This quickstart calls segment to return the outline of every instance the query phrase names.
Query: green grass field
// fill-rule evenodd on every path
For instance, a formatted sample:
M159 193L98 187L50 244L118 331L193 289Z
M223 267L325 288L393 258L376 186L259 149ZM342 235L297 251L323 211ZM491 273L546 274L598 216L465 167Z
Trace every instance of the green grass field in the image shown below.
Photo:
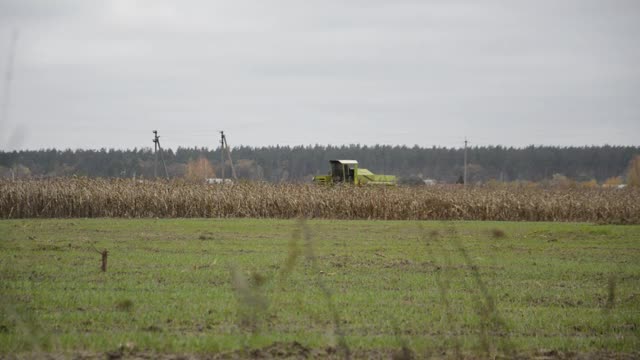
M390 354L404 347L418 356L469 354L483 355L536 353L543 349L584 353L624 353L637 355L640 347L640 225L625 226L558 223L375 221L320 221L195 219L139 220L107 219L74 219L66 220L0 220L0 354L33 353L137 353L190 354L221 353L297 342L312 354L341 356L347 348L352 355ZM101 257L95 248L108 250L108 271L100 272Z

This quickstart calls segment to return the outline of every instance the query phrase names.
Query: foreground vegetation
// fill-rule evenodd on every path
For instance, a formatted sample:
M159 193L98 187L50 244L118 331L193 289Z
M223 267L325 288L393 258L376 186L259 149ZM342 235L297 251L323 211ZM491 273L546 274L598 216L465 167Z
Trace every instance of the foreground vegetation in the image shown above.
M436 220L564 221L585 221L603 223L640 224L640 188L613 189L601 188L551 188L507 185L463 188L459 186L401 187L355 187L347 186L325 187L308 184L276 184L253 182L230 185L213 185L193 184L177 181L140 181L117 179L61 178L46 180L0 181L0 218L130 217L135 218L169 217L264 218L292 218L301 217L336 219Z
M231 351L248 356L261 349L267 353L284 355L373 357L397 354L424 356L543 354L589 353L601 356L622 353L632 354L640 348L640 226L626 226L556 223L358 221L213 219L174 220L71 219L65 220L0 220L0 354L86 352L114 357L130 354L184 353L197 354ZM101 272L99 252L108 250L107 272Z

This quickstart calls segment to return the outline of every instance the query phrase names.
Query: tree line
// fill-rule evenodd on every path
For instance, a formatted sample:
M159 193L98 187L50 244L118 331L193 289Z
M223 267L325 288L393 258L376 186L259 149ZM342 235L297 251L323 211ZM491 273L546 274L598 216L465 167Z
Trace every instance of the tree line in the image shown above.
M359 161L361 167L368 169L375 173L398 175L402 180L431 179L441 182L455 183L463 173L464 149L459 148L379 145L372 146L360 145L330 146L278 146L260 147L240 146L232 149L233 162L239 178L270 181L306 182L314 175L327 173L329 159L354 159ZM467 154L469 182L485 182L492 179L500 181L541 181L560 174L576 181L594 180L602 182L611 177L624 176L631 159L640 153L640 146L594 146L572 147L532 146L521 148L495 146L469 147ZM155 173L164 177L165 171L159 156L156 169L156 156L152 148L133 148L135 149L63 150L49 149L0 152L0 177L46 177L69 176L110 177L132 177L153 178ZM231 169L228 160L223 161L220 149L181 147L175 150L165 149L163 155L169 177L195 176L202 167L206 172L206 177L220 177L224 170L225 177L230 177Z

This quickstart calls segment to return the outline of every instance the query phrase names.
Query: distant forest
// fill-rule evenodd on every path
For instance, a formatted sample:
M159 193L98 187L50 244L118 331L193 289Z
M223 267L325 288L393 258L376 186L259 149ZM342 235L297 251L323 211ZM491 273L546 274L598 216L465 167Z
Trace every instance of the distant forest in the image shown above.
M380 145L372 146L351 145L347 146L317 146L236 147L231 151L238 178L276 182L307 182L314 175L327 173L329 159L354 159L359 161L360 166L376 173L397 175L402 179L433 179L440 182L455 183L463 173L464 149L436 147L430 148ZM560 174L577 181L595 180L601 182L612 177L623 176L632 157L640 153L640 146L622 146L556 147L542 146L531 146L523 148L510 148L498 146L468 148L468 178L471 183L485 182L492 179L500 181L541 181ZM68 176L153 178L155 156L152 148L127 150L104 149L96 150L56 150L52 149L0 152L0 177L45 177ZM168 149L162 153L170 177L183 177L188 171L190 162L206 160L211 170L207 176L220 177L222 172L220 149L196 148L179 148L175 151ZM157 176L164 176L165 170L158 156ZM228 160L225 164L225 177L230 177L231 171Z

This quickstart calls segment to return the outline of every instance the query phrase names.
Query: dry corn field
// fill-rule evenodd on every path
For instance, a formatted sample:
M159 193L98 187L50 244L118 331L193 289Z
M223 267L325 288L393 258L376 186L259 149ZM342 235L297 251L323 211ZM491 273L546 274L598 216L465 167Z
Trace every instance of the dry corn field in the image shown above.
M301 217L339 219L442 220L566 221L640 224L640 189L612 189L592 188L570 189L551 189L529 186L470 187L466 189L458 186L403 187L324 187L311 184L289 184L245 183L218 185L191 184L177 181L136 181L125 179L62 178L43 180L0 181L0 218L63 218L86 217L163 218L186 217L290 218Z

